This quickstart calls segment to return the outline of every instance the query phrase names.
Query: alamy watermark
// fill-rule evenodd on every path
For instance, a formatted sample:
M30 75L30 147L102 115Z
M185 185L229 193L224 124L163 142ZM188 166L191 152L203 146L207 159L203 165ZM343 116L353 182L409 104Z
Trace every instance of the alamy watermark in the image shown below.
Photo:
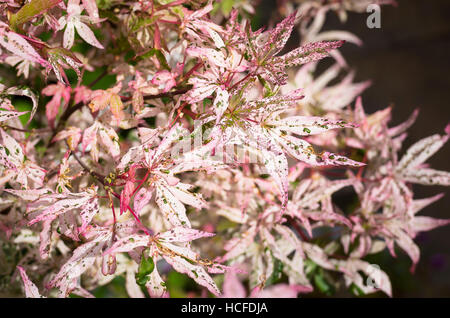
M371 29L376 28L381 28L381 10L380 5L376 4L371 4L367 6L366 11L366 12L371 14L367 17L366 23L367 27Z

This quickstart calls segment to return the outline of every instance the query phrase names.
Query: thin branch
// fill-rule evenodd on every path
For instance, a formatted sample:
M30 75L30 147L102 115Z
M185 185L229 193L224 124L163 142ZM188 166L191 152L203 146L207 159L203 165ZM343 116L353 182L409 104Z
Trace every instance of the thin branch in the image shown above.
M289 218L289 223L296 231L301 237L304 241L309 241L308 237L307 237L303 231L296 222L296 220L292 218Z
M187 92L192 88L190 87L186 87L170 92L168 92L151 95L143 95L144 99L149 100L166 97L174 97L174 96L183 94ZM120 98L124 101L127 101L131 99L133 97L129 96L124 96Z
M96 172L88 167L77 155L75 152L72 152L72 154L76 160L85 171L86 171L97 180L104 185L105 185L105 176L101 175L101 174ZM70 148L69 144L65 141L67 146Z
M88 85L88 88L91 88L97 84L102 78L108 74L108 69L106 68L99 76Z
M51 136L48 142L47 147L48 148L53 139L57 134L57 133L63 129L67 121L73 113L82 108L83 107L83 103L81 102L77 104L67 108L60 118L58 123Z
M53 131L49 128L29 129L23 129L15 127L14 127L7 125L2 126L6 129L13 130L26 133L50 133Z

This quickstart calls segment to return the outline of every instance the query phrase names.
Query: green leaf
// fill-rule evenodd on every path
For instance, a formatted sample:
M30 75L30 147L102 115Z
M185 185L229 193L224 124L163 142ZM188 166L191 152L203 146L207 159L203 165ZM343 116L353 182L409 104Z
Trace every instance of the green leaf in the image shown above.
M331 295L332 293L332 288L324 278L321 274L317 274L314 276L314 280L315 284L319 289L319 290L327 295Z
M37 15L41 14L61 2L63 0L33 0L23 6L17 13L11 15L10 20L10 26L13 30L17 30L18 27L32 19Z
M155 267L154 261L153 261L152 257L146 257L146 254L148 254L148 249L142 253L141 261L139 266L138 271L135 276L137 284L141 286L144 286L149 279L149 276L153 271Z
M155 49L153 48L147 52L137 57L136 60L142 60L147 59L155 55L162 66L162 67L168 70L170 70L170 67L169 67L164 55L163 54L159 49Z
M365 294L363 290L359 288L356 284L352 283L350 287L350 289L354 295L359 296L364 296Z
M221 5L222 12L225 16L229 16L230 13L233 8L235 1L233 0L222 0Z
M279 260L280 259L274 258L274 269L271 275L265 284L270 285L277 283L282 277L284 264Z

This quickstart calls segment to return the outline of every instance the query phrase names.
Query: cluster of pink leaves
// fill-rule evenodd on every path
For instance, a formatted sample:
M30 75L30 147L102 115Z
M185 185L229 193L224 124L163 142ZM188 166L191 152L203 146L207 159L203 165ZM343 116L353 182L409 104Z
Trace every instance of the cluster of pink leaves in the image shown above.
M336 10L344 20L346 10L359 10L354 0L326 4L308 0L271 29L254 31L236 9L219 25L211 19L212 4L182 1L139 1L109 9L112 17L101 18L95 0L51 1L20 26L3 16L0 26L2 57L16 66L18 76L39 77L42 66L47 80L57 82L44 87L41 94L52 97L45 106L45 116L35 116L39 106L38 95L23 86L1 87L0 180L2 208L9 211L0 215L1 239L22 246L29 243L33 248L18 262L17 271L22 278L27 297L82 295L91 298L90 290L108 283L116 276L125 275L127 292L133 297L144 297L143 286L151 297L169 297L165 279L169 267L192 278L201 287L219 297L292 297L314 290L310 277L316 268L340 274L346 286L354 285L365 294L381 290L391 296L390 280L385 273L362 259L387 248L394 257L396 245L409 254L414 267L419 260L419 249L413 240L417 233L450 223L416 214L442 196L417 200L410 184L450 185L450 173L431 169L425 162L449 139L450 129L417 142L398 158L407 129L415 122L417 111L403 124L389 128L390 108L366 115L359 95L370 83L353 83L352 71L334 86L328 84L349 68L338 50L346 41L361 45L360 39L343 31L320 32L327 11ZM64 70L72 67L81 79L83 71L106 65L109 73L117 76L115 86L101 91L79 82L71 86ZM30 130L18 119L29 112L17 111L10 100L12 95L28 96L33 103L30 119L42 122L45 128ZM359 204L344 213L331 197L344 188L354 188ZM125 60L125 52L104 49L115 45L123 35L136 54L134 63ZM280 55L297 23L302 39L300 47ZM70 51L75 42L75 31L91 48L85 56ZM337 62L317 77L315 70L319 60L331 55ZM15 13L15 22L26 14L12 0L1 5ZM46 29L54 33L46 43L37 36ZM323 227L335 230L333 239L321 237ZM103 26L101 42L91 30ZM28 277L25 269L39 281L39 290ZM364 275L377 282L375 286L364 281ZM47 145L41 153L36 150L39 143ZM31 0L27 6L42 4L40 0ZM278 275L287 279L277 284Z

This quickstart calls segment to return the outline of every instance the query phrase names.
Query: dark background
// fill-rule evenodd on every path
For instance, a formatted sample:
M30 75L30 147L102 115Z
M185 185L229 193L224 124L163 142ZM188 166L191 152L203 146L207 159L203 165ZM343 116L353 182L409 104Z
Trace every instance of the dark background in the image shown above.
M343 25L332 11L328 14L325 29L333 29L348 30L360 37L365 44L361 47L350 44L343 45L342 52L350 66L356 70L356 81L372 80L373 85L362 94L364 107L369 114L393 104L393 115L392 126L406 120L413 110L418 107L420 112L417 122L410 128L408 137L403 145L405 149L420 139L436 133L443 134L445 126L449 123L450 85L450 0L399 0L397 7L383 6L381 12L381 29L370 29L365 25L369 13L349 13L347 22ZM394 297L450 297L450 225L420 234L415 240L421 250L421 258L414 274L409 273L411 262L404 252L399 252L397 258L393 258L387 253L382 253L372 260L388 273L392 281ZM414 185L416 198L424 198L443 192L447 194L444 198L423 210L419 214L442 218L450 218L450 199L447 188L440 186L426 186ZM448 143L428 161L434 169L450 170L449 160L450 148ZM261 1L257 9L262 21L276 14L276 1ZM348 296L339 292L336 296ZM375 296L383 296L379 293Z

